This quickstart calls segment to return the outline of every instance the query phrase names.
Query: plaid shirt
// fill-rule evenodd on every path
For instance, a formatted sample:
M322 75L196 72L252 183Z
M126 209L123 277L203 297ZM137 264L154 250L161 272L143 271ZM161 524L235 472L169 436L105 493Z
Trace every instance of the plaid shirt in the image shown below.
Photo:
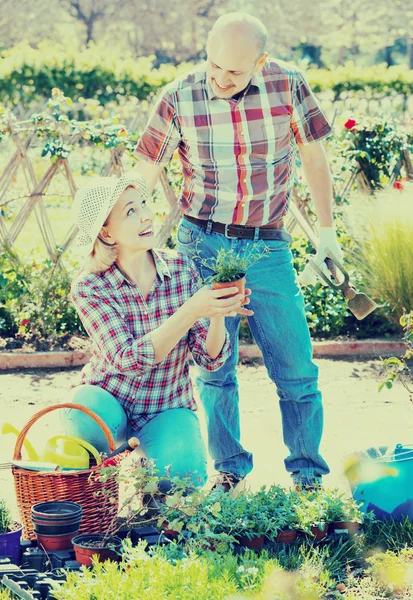
M305 144L324 138L330 134L331 128L312 93L304 76L297 68L282 61L268 60L261 72L255 73L247 89L239 98L227 100L216 97L207 81L205 70L197 70L177 79L166 87L150 118L147 126L134 151L137 156L155 164L166 165L177 148L183 171L184 179L180 200L182 212L201 219L210 219L227 224L233 223L257 227L274 223L286 215L293 188L293 174L296 158L296 143Z
M177 344L164 360L155 365L155 355L150 333L163 323L202 286L198 272L189 259L180 253L156 250L153 254L158 276L145 302L138 287L127 280L115 265L102 274L81 273L72 284L72 298L83 324L93 343L91 360L82 370L80 384L96 385L110 392L121 404L133 428L137 430L158 413L172 408L186 408L197 410L189 373L189 350L198 365L212 372L222 367L230 353L228 332L224 346L216 359L210 358L205 347L209 323L207 319L200 319Z

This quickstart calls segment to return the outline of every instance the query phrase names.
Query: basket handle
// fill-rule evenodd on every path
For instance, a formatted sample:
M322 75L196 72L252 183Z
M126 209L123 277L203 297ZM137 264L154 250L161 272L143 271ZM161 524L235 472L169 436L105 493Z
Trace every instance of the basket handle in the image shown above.
M34 415L27 423L20 432L17 439L14 451L13 460L21 460L22 456L21 452L24 440L29 430L39 418L55 410L65 408L75 409L80 411L91 417L101 428L109 445L110 452L113 452L116 448L116 444L112 434L109 428L106 424L95 412L83 405L72 403L64 403L45 408Z

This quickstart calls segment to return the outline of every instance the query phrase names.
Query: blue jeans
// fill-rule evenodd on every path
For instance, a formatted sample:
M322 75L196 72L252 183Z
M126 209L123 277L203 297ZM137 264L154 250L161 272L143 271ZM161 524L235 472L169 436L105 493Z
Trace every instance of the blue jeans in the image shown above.
M196 259L196 253L206 259L214 257L221 248L248 254L256 243L264 244L271 251L247 271L247 287L252 289L250 308L255 312L248 320L252 333L261 351L268 374L277 387L281 410L284 442L290 452L285 461L285 468L291 473L295 483L313 483L321 480L321 476L329 473L329 468L318 452L323 430L323 411L321 395L318 389L318 368L313 362L310 336L305 314L303 297L297 283L288 242L277 240L256 241L244 239L228 238L222 234L214 232L208 233L197 225L183 219L179 227L177 249L192 257L205 279L213 273ZM231 473L242 478L251 471L253 466L252 454L244 449L240 442L239 398L236 371L238 360L238 342L240 317L226 319L226 326L230 335L233 353L222 368L214 373L200 369L197 383L205 413L208 429L208 446L217 470Z
M201 435L198 417L192 410L181 408L168 410L158 413L137 432L133 432L128 424L125 412L115 397L105 390L97 386L82 385L74 389L72 399L74 403L85 405L96 413L105 421L112 433L118 446L134 434L139 438L141 450L149 461L153 459L158 476L171 478L178 477L182 479L188 477L195 486L203 486L207 480L207 462L205 446ZM67 435L79 437L95 446L99 451L108 452L109 448L102 430L88 415L73 409L63 409L62 422Z

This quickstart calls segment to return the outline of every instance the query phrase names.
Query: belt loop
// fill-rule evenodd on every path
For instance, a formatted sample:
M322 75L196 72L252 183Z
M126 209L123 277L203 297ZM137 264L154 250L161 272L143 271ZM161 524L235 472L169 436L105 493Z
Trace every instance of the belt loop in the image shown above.
M206 230L206 234L210 235L212 230L213 225L213 221L210 219L208 219Z
M254 230L254 234L253 241L255 241L259 240L260 229L259 227L255 227Z

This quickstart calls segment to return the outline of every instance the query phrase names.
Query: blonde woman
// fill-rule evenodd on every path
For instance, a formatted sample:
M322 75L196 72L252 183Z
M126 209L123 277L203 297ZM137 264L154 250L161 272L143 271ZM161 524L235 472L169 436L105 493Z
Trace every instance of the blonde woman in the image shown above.
M88 406L105 420L119 443L132 433L138 437L145 456L153 460L159 475L191 477L195 485L203 485L206 480L206 453L200 430L189 372L189 356L191 352L195 363L211 371L220 369L229 355L230 349L224 322L225 316L235 316L243 299L240 294L227 299L228 291L213 290L201 284L197 270L183 254L165 250L154 250L153 214L148 205L148 189L144 179L137 175L114 178L95 178L76 194L74 202L74 220L80 231L78 241L86 256L85 266L72 283L72 298L84 326L92 341L92 358L81 372L79 384L74 390L73 401ZM65 432L84 438L101 450L108 449L97 425L78 411L68 410L64 416ZM230 289L235 295L238 289Z

